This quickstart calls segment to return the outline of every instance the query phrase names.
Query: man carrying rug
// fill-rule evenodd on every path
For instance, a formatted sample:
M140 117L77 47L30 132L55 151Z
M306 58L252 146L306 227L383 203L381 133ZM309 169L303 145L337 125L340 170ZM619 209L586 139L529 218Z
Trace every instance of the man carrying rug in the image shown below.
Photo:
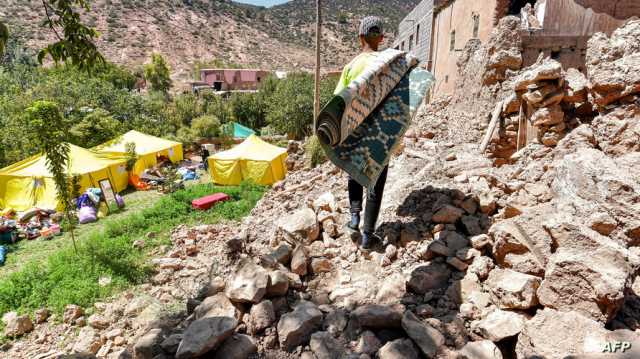
M364 189L368 191L362 231L361 249L367 250L380 239L375 234L375 226L380 210L390 157L400 143L414 116L417 108L422 102L434 81L433 76L427 71L416 66L417 60L412 56L400 51L391 49L377 51L384 38L382 20L377 17L367 17L360 23L359 36L362 52L345 67L333 97L322 110L316 120L315 131L322 147L329 158L336 166L346 171L349 175L348 187L351 211L351 220L348 227L355 232L359 232Z
M378 48L384 38L383 31L383 23L381 19L377 17L371 16L362 19L359 29L359 39L362 51L359 55L354 58L350 63L345 66L334 94L337 95L365 70L369 65L378 55ZM368 191L364 218L363 231L361 245L362 249L369 249L373 241L378 239L374 232L376 223L379 213L385 184L387 175L388 166L386 166L380 175L372 191ZM362 212L363 198L363 186L358 183L354 178L350 176L348 182L348 189L351 212L351 220L348 226L351 230L359 231L360 221L360 213Z

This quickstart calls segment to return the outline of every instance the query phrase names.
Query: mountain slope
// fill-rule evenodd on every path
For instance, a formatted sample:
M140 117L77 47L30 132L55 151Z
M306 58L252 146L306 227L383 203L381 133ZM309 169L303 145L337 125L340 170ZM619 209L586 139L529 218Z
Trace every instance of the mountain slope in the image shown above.
M110 61L135 66L147 60L152 52L160 52L168 58L175 79L186 81L191 80L195 62L221 62L249 67L290 70L311 70L314 64L315 12L315 0L297 0L270 8L259 7L232 2L228 0L94 0L91 4L91 11L83 15L86 22L97 28L101 35L97 45ZM382 15L387 22L387 32L391 35L402 17L412 9L419 0L364 0L348 1L328 0L323 4L325 20L323 35L323 68L328 69L340 68L357 51L356 44L357 25L360 18L367 15ZM7 4L0 9L0 17L8 23L13 34L21 38L30 47L38 47L53 39L53 33L39 27L39 22L44 16L40 0L2 0Z

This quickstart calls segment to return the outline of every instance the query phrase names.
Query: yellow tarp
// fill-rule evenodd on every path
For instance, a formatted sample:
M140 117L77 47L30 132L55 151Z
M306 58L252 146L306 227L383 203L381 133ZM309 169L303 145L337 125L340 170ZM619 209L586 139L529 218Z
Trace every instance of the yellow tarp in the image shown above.
M53 209L58 207L57 192L51 175L46 164L46 158L42 155L36 155L0 170L0 208L11 208L21 211L34 207ZM128 176L126 171L124 158L109 158L89 150L70 144L68 175L80 177L81 192L90 187L99 188L99 180L110 179L115 191L119 192L127 188Z
M154 166L157 162L157 156L161 155L167 157L173 162L180 162L183 158L183 149L181 143L172 141L149 135L133 130L132 130L92 149L107 156L115 155L117 157L126 154L126 143L134 143L138 159L133 170L134 174L139 175L146 169Z
M287 157L287 153L286 149L275 146L263 141L255 135L252 135L243 142L230 150L214 154L208 158L209 169L213 182L225 185L238 185L241 181L246 180L259 184L265 185L269 185L283 179L286 174L286 167L285 162Z

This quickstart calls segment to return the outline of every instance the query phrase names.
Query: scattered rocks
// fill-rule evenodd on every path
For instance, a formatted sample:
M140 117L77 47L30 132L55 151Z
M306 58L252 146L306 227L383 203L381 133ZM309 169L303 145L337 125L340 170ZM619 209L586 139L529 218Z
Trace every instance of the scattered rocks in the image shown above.
M355 352L360 354L364 354L373 355L382 347L380 341L373 332L367 330L362 333L359 339L355 348Z
M93 328L98 330L105 329L110 325L109 321L103 316L99 314L92 314L87 320L88 324Z
M101 349L102 343L100 339L92 328L88 327L83 327L80 331L78 335L78 340L74 344L72 350L75 353L91 354L95 354ZM145 359L148 357L140 357Z
M266 295L269 297L277 297L286 295L288 291L289 287L289 278L283 271L277 270L269 273L269 286L267 287L267 291Z
M77 319L84 315L84 311L80 306L71 304L66 306L63 315L63 322L66 323L73 323Z
M184 333L176 354L176 359L184 359L197 357L217 348L228 338L232 335L237 325L237 321L233 318L227 317L209 317L193 321L187 328Z

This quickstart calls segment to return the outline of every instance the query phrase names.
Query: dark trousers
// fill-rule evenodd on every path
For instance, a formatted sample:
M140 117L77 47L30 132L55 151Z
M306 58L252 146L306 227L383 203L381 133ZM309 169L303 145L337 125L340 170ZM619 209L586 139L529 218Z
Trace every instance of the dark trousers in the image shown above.
M364 218L363 229L364 232L370 233L375 231L375 226L379 213L388 171L388 165L381 173L374 187L373 192L367 190L367 198ZM362 210L364 188L360 184L350 177L348 182L349 202L350 200L351 213L355 213L359 214Z

